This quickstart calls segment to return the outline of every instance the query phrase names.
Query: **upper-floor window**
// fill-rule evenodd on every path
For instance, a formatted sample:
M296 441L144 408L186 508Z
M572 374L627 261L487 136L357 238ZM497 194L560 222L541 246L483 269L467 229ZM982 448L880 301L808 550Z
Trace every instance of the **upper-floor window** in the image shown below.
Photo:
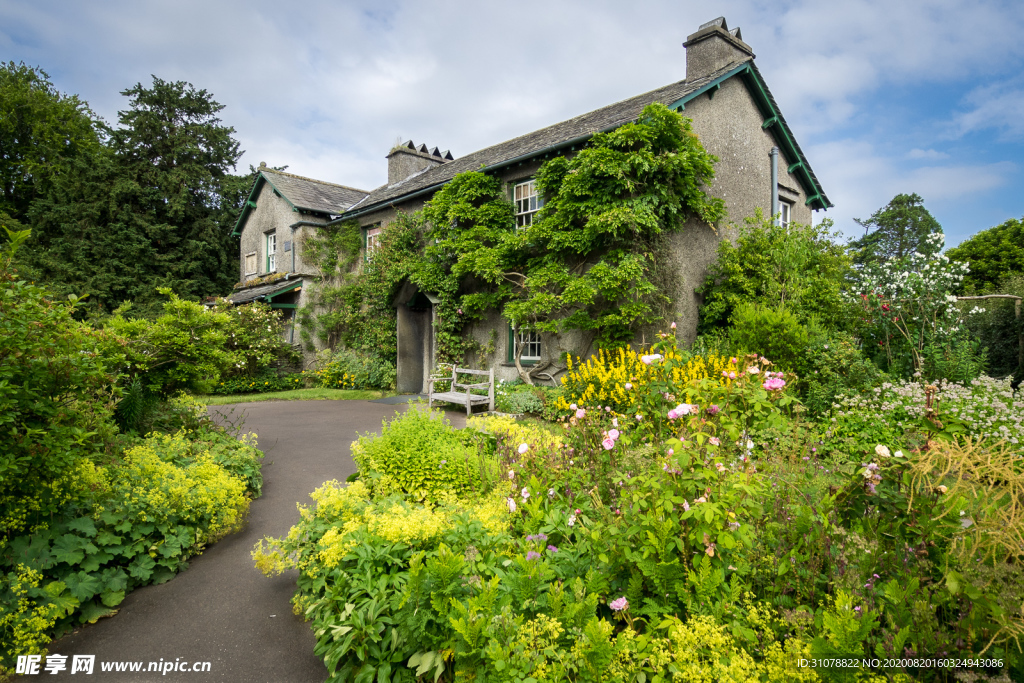
M366 243L365 246L365 260L368 261L372 260L373 253L378 249L379 245L380 236L384 227L379 223L366 227L365 236Z
M534 179L514 185L514 198L516 222L517 229L525 228L532 225L536 212L543 206L543 199L538 193Z
M792 205L788 202L780 199L779 204L780 213L779 220L781 226L785 227L789 225L791 221L791 217Z
M276 232L271 232L266 234L266 273L276 272Z

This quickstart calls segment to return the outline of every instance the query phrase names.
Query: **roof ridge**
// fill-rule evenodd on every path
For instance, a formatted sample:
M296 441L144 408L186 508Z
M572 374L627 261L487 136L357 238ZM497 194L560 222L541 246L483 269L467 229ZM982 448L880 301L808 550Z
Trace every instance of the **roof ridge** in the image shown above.
M312 178L265 167L257 169L261 172L269 172L298 179L336 187L362 193L369 195L368 191L353 187Z

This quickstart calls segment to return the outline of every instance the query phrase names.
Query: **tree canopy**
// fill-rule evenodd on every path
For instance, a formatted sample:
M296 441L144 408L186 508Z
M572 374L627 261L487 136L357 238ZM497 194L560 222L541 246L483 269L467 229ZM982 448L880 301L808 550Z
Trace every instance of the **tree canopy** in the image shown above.
M45 195L34 202L29 217L38 239L28 253L29 265L57 291L89 296L86 307L94 313L107 314L126 300L134 301L136 314L150 316L159 313L163 299L156 290L167 286L180 296L191 299L227 293L237 278L237 244L228 227L243 193L244 178L229 174L240 155L233 128L223 125L217 115L223 108L209 93L184 82L166 82L154 76L152 88L137 85L121 93L130 99L128 109L119 112L119 128L110 131L109 142L88 157L76 158Z
M922 198L916 194L898 194L884 207L877 210L867 220L853 219L867 231L862 238L851 241L848 246L853 262L858 265L902 259L916 252L929 256L936 243L927 241L929 235L942 232L941 226L924 206Z
M66 171L68 161L82 155L89 156L98 150L101 140L100 129L95 114L77 96L62 94L54 87L45 71L12 62L0 65L0 210L19 220L24 220L32 202L48 189L52 180Z
M948 250L946 254L950 259L968 263L970 270L962 284L964 291L974 293L991 293L996 291L1002 281L1012 275L1024 273L1024 216L1020 220L1010 219L999 225L977 233L957 246Z

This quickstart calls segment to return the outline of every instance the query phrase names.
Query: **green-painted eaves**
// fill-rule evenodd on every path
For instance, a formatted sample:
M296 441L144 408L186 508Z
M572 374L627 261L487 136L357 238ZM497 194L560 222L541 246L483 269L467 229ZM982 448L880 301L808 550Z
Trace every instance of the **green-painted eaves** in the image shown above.
M763 128L771 132L789 165L789 173L796 172L796 177L808 198L806 202L813 209L826 209L833 206L823 191L805 156L800 148L759 72L752 62L748 61L669 105L673 109L682 111L687 103L706 93L710 94L719 88L724 81L739 76L747 87L763 117Z
M241 213L234 227L232 236L240 236L250 213L257 208L257 199L264 183L269 184L276 194L287 202L294 212L300 211L293 202L285 195L279 191L263 172L258 172L257 177L250 193L244 205Z

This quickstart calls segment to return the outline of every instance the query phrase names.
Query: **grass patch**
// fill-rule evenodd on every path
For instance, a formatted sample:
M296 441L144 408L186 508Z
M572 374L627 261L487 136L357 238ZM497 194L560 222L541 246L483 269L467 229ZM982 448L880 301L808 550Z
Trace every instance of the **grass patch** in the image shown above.
M323 388L302 389L252 394L243 394L227 396L201 395L195 398L207 405L220 405L270 401L317 400L372 400L381 398L386 395L384 391L372 390L347 390Z

